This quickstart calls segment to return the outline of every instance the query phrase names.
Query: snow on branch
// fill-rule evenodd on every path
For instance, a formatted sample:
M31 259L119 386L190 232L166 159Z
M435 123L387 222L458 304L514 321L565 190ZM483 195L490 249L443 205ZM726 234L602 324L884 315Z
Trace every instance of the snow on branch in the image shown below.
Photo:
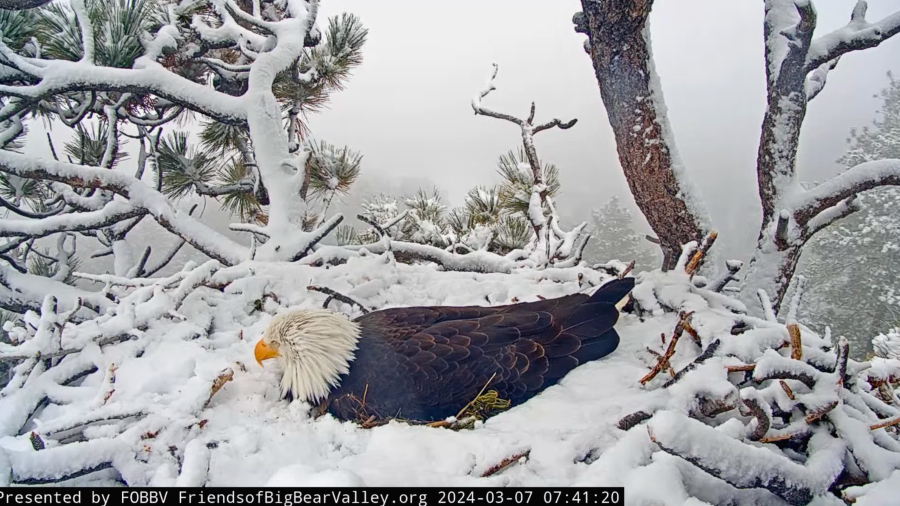
M900 11L892 14L879 21L872 23L866 21L867 1L859 0L853 9L850 22L845 26L813 40L810 45L805 64L805 72L811 72L846 53L852 51L867 49L877 46L884 41L900 32Z
M33 68L28 73L38 80L37 84L28 86L0 85L0 94L35 101L47 99L55 95L80 91L106 92L115 91L154 95L224 123L239 124L246 121L246 112L239 97L234 97L212 90L207 86L193 82L168 71L155 62L147 62L144 68L123 69L104 67L86 66L80 63L61 60L52 60L42 69ZM0 112L0 122L14 115L14 110ZM0 50L9 49L0 42Z
M188 213L178 210L165 196L126 173L60 162L38 159L7 151L0 151L0 171L31 179L50 180L67 184L73 187L107 189L128 199L128 206L134 209L131 215L116 215L121 221L142 214L136 210L141 209L152 215L159 224L210 257L231 266L249 258L249 251L245 248L191 217ZM64 222L67 216L46 219ZM33 226L39 228L40 221Z
M873 189L883 186L900 185L900 159L885 159L861 163L851 168L818 186L802 193L798 196L795 209L798 223L815 225L815 230L825 225L812 222L815 217L864 191ZM845 210L838 209L834 211L835 217L831 221L845 214ZM848 207L853 203L848 200L844 206Z
M101 210L66 214L48 217L38 220L0 220L0 237L30 237L39 238L61 232L75 232L100 229L111 226L119 222L147 214L147 210L134 207L126 203L120 202L112 202Z
M824 432L818 432L810 443L815 449L810 458L802 465L767 449L747 445L698 421L670 412L658 413L647 425L653 441L666 452L680 457L737 488L766 488L789 503L798 506L808 504L814 496L824 494L843 469L840 464L844 450L843 443ZM717 448L713 453L708 448Z

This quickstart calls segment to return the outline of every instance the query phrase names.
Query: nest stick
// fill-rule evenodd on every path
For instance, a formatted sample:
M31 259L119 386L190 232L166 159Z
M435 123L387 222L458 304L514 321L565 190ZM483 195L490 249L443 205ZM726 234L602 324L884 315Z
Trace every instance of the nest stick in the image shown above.
M523 458L527 458L530 454L530 450L516 454L503 460L498 464L485 471L481 476L483 478L489 477L499 473L517 462Z
M834 401L829 403L823 407L819 409L809 412L806 417L806 423L811 424L814 422L819 420L826 415L838 405L838 401Z
M677 343L683 332L683 327L680 322L678 323L666 351L647 375L640 379L640 383L644 385L653 379L657 375L669 366L669 361L674 354Z
M332 298L359 308L365 314L370 313L370 310L357 301L347 296L326 287L321 287L313 285L308 285L307 290L323 293L330 297L326 299L325 308Z
M708 345L705 351L690 364L681 370L677 372L673 378L663 385L664 389L669 387L681 379L689 372L697 367L713 356L721 344L721 340L717 339Z
M889 419L879 423L869 426L870 430L875 430L897 425L900 424L900 416L890 419Z
M799 327L796 323L791 323L786 326L790 337L791 351L791 358L797 360L802 360L802 350L801 335Z
M717 237L717 232L711 231L702 242L700 246L694 254L685 269L686 273L692 276L700 266L703 259L708 253L709 249L711 248Z
M636 261L632 260L626 267L623 271L618 274L618 279L623 279L627 275L634 269Z
M752 441L758 441L763 439L771 426L771 421L768 415L759 402L758 399L752 398L748 398L746 399L742 399L745 406L748 408L752 415L757 421L757 425L748 438Z
M234 372L231 368L227 368L221 372L215 380L214 380L210 390L210 393L204 406L208 405L211 401L213 397L217 392L223 388L225 384L232 380L234 376Z
M790 400L795 400L795 396L792 390L788 384L783 380L779 380L779 383L781 387L784 391Z

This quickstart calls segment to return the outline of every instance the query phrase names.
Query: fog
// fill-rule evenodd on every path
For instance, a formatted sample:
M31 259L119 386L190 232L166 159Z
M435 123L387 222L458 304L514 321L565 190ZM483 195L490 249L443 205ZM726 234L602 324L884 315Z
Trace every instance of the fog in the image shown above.
M562 174L561 213L572 219L587 219L591 208L600 206L614 193L633 203L618 162L615 145L589 57L582 48L586 36L574 32L571 17L581 7L578 0L455 0L451 2L426 2L410 0L324 0L319 19L346 11L358 14L370 31L363 62L343 91L334 95L330 109L309 119L315 137L349 146L364 153L363 176L348 204L374 190L408 189L435 184L452 205L461 205L464 193L474 185L497 183L496 157L520 144L519 130L511 123L472 114L470 99L485 86L493 62L500 65L497 88L484 102L492 109L526 117L531 100L537 103L537 120L578 118L578 124L568 131L550 130L535 137L540 158L558 165ZM708 206L725 252L732 257L747 257L755 240L760 216L755 174L756 155L765 103L765 77L762 34L764 9L762 0L680 0L655 2L650 20L654 55L679 150ZM886 71L900 71L900 38L894 38L873 49L847 54L830 74L824 92L811 103L802 135L799 163L803 179L820 180L842 169L835 162L845 148L849 127L869 124L879 104L872 96L887 84ZM817 0L819 35L846 24L856 0ZM900 9L900 0L870 0L868 20L875 20Z
M328 110L308 117L313 137L360 151L364 155L361 179L334 209L348 214L348 223L361 226L354 218L360 201L373 193L402 194L437 186L449 205L460 205L470 187L500 182L495 166L499 155L521 145L519 129L510 123L472 114L471 98L486 85L493 62L500 66L496 89L484 101L491 109L526 117L531 101L537 102L537 121L579 119L571 130L548 130L535 137L539 156L561 169L562 193L557 206L566 222L589 220L590 211L618 194L649 232L629 193L589 57L583 50L584 35L575 33L570 18L581 8L578 0L455 0L449 3L408 0L322 0L319 23L326 27L326 18L346 11L358 14L369 31L363 62L342 92L334 93ZM756 184L755 161L765 104L765 77L762 35L764 10L762 0L681 0L655 2L650 21L654 56L679 151L720 233L717 247L728 258L749 259L761 219ZM843 153L850 128L871 123L880 102L873 96L887 84L886 71L900 71L900 36L871 49L846 54L829 77L826 88L810 105L802 133L798 167L803 180L819 181L842 170L835 160ZM856 0L817 0L819 35L845 25ZM174 244L177 239L147 221L129 237L158 246ZM234 221L209 200L201 207L203 220L237 240L248 240L227 230L227 222ZM50 157L43 127L34 122L25 151ZM900 9L900 0L869 0L868 20L876 20ZM58 149L72 135L69 129L57 124L52 131ZM177 260L204 257L187 246ZM201 199L187 199L179 204L186 208ZM97 265L98 269L111 268L111 260Z

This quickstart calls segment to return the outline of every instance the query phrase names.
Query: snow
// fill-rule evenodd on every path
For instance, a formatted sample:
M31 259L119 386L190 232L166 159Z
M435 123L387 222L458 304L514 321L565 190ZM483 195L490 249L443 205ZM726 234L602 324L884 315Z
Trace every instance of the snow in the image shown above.
M849 431L842 441L820 432L812 434L813 455L802 464L767 445L753 447L741 441L756 422L732 411L715 428L687 416L697 410L697 394L710 399L756 398L764 405L792 406L778 386L738 392L724 366L740 360L755 362L761 371L797 368L818 378L830 376L765 348L787 336L780 324L745 317L757 327L735 337L729 333L737 315L725 309L739 303L692 286L685 273L639 273L635 297L644 308L658 307L657 316L642 319L624 313L617 326L622 341L617 351L602 360L585 364L530 401L460 432L394 422L369 430L327 416L312 419L307 403L280 400L280 370L255 365L252 349L273 314L299 307L321 307L326 295L301 288L311 284L330 287L375 308L417 305L502 304L593 290L609 277L589 268L516 269L512 274L441 271L431 264L385 264L381 257L349 256L343 264L326 268L284 263L251 262L228 268L212 260L169 277L117 287L121 299L112 314L64 328L61 347L82 349L47 371L33 359L18 367L16 379L0 396L0 468L10 462L13 480L49 479L108 464L114 469L71 480L111 485L117 473L130 485L285 486L624 486L631 504L785 504L763 489L740 490L661 450L659 446L701 457L737 483L790 477L815 494L824 493L841 464L845 439L864 452L861 460L883 478L900 466L900 453L884 448L899 444L881 431L891 443L874 443L866 426L872 411L854 400L859 408L838 419L838 431ZM659 388L668 378L665 372L645 387L638 382L653 361L645 349L661 347L659 334L670 336L677 319L672 310L694 310L691 320L705 347L714 340L725 341L719 352L668 388ZM685 335L679 343L671 366L678 372L698 357L702 349ZM624 432L615 427L620 418L635 411L657 412L649 423ZM480 477L489 467L526 450L530 457L491 477ZM835 392L813 392L794 381L798 402L834 398ZM21 346L44 348L29 331L15 329ZM96 340L125 331L133 339L97 347ZM825 341L801 326L804 345L816 349ZM41 435L48 449L34 453L28 440L31 430ZM213 381L230 371L232 379L210 398ZM879 374L894 364L877 363L859 376ZM332 302L330 307L358 317L358 308ZM744 347L739 359L726 356ZM41 326L34 313L27 319Z
M881 482L865 486L865 491L857 489L863 489L864 487L853 487L847 491L854 490L854 492L864 492L859 495L855 493L847 494L848 497L858 498L854 504L858 506L880 506L894 503L900 495L900 471L894 471L890 478Z

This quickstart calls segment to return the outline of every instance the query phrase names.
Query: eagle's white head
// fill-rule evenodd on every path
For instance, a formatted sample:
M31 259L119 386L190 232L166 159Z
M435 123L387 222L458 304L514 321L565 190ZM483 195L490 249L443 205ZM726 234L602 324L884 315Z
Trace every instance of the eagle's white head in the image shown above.
M282 395L291 394L293 398L314 403L327 396L330 390L338 385L340 375L349 372L349 363L354 359L360 332L359 326L341 314L325 310L310 310L302 309L279 314L271 320L255 349L256 360L262 366L262 360L277 358L283 364Z

